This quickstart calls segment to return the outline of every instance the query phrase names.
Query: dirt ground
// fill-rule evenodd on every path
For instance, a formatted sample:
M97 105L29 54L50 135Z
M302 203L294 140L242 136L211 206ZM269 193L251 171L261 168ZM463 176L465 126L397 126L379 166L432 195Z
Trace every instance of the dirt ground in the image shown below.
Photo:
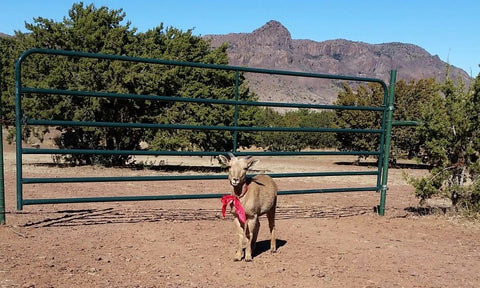
M259 238L253 262L233 262L236 239L231 216L222 219L220 199L138 202L63 204L26 206L20 211L16 211L14 150L7 144L5 155L6 225L0 226L0 287L362 287L480 287L480 228L478 224L436 214L419 215L418 200L412 196L412 187L406 184L401 173L416 175L427 172L409 165L396 169L391 169L385 217L378 216L373 209L379 202L379 194L371 192L279 196L277 214L277 253L270 253L266 221L262 216ZM25 185L25 198L53 197L211 193L226 193L231 190L226 180L203 181L58 184L39 184ZM274 173L298 171L334 171L375 169L370 166L351 166L352 158L321 157L272 157L263 159L256 169L260 172ZM107 176L112 175L159 175L167 173L162 170L109 169L97 167L79 168L59 168L48 165L49 158L25 158L24 177L65 177L83 175ZM280 190L332 187L372 183L372 177L327 177L314 179L286 178L277 179ZM208 158L151 158L142 160L146 163L177 167L184 165L197 165L206 170L219 164ZM198 173L189 171L170 171L169 173Z

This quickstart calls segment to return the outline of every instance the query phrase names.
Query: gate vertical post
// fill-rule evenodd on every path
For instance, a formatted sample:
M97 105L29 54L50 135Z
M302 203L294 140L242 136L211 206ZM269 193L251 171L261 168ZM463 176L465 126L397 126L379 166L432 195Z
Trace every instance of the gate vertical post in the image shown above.
M3 142L3 125L0 125L0 225L2 225L6 223L5 214L6 207L5 206L5 196L4 175L4 163ZM1 100L0 101L0 123L4 123L1 119L3 116L2 105ZM1 91L0 93L0 99L1 99Z
M239 98L239 72L237 69L235 72L235 95L234 120L234 127L237 128L238 126L239 108L238 104ZM233 152L236 152L238 143L238 131L236 128L233 133Z
M388 95L387 111L387 115L384 147L383 152L383 165L381 183L380 200L380 204L378 208L378 214L383 217L385 213L385 205L387 189L388 174L389 158L391 141L392 123L393 114L394 106L394 99L396 76L396 70L391 70L390 77L390 83Z
M21 55L15 64L15 112L16 146L16 177L17 199L17 210L23 210L23 185L22 161L22 122L23 118L22 114L21 101L21 71L22 56Z
M4 166L3 139L3 104L2 99L1 84L2 80L1 75L2 67L1 63L2 57L1 59L2 54L1 47L0 48L0 225L1 225L5 224L6 220L5 219L5 206L4 173Z

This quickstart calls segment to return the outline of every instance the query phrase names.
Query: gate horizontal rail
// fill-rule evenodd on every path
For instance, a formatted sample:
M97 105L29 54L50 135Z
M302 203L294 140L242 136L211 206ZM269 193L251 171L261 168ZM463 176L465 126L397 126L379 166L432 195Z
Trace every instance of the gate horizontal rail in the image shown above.
M161 156L159 155L168 156L216 156L225 154L225 152L207 151L157 151L135 150L104 150L82 149L50 149L22 148L23 154L86 154L109 155L144 155ZM269 152L255 152L236 152L235 155L240 156L300 156L343 155L367 155L371 156L376 155L381 155L380 151L307 151Z
M197 180L205 180L228 179L227 175L182 175L178 176L132 176L110 177L74 177L30 178L23 178L25 184L52 183L71 183L94 182L119 182L123 181L127 182L148 181ZM378 173L375 171L342 171L338 172L319 172L297 173L270 173L269 175L273 178L306 177L315 177L338 176L363 176L372 175L376 176Z
M243 132L261 132L348 133L365 133L379 135L379 150L367 151L327 151L237 152L235 133L233 140L233 153L238 156L246 155L263 156L361 155L378 157L377 170L293 173L280 173L268 174L274 178L299 177L354 176L376 176L375 186L357 187L279 191L278 195L288 195L312 193L353 192L373 191L381 192L379 214L383 216L386 186L388 155L385 151L389 151L395 77L395 71L392 71L390 82L390 92L383 80L372 78L253 68L178 61L81 52L40 49L31 49L22 54L15 65L16 91L16 107L17 197L17 209L21 210L24 205L66 203L134 201L190 199L219 198L224 194L198 194L92 197L40 199L25 199L23 195L23 185L30 184L100 182L202 180L227 179L227 175L189 175L106 177L73 177L39 178L24 177L22 171L24 165L22 155L31 154L49 154L53 155L70 154L123 155L148 155L157 156L161 155L180 156L217 156L226 152L222 151L187 151L111 150L79 149L35 149L22 147L22 127L27 125L84 127L105 127L143 129L169 129L230 131L234 133ZM38 87L23 87L22 82L22 63L32 54L36 54L53 57L88 58L102 60L117 61L220 70L235 72L235 100L206 99L160 95L144 95L117 93L98 91L85 91ZM229 105L235 107L235 124L231 126L219 125L215 126L207 125L140 123L104 122L74 121L67 120L33 119L23 114L22 98L32 94L48 96L52 95L84 97L131 99L137 101L147 101L198 103L205 103L217 105ZM377 106L349 106L316 104L242 101L237 98L239 73L252 73L321 79L377 83L382 87L384 94L383 101ZM321 127L263 127L241 126L237 124L238 110L242 106L251 106L329 110L353 110L378 112L381 119L381 128L360 129Z
M164 96L150 95L125 94L100 92L65 90L54 89L32 88L26 87L22 89L22 93L36 93L41 94L64 95L107 98L118 98L140 100L149 100L171 102L202 103L233 105L256 106L268 107L289 108L329 109L354 110L384 111L384 107L372 106L347 106L337 105L315 104L293 103L269 102L262 102L248 101L234 100L206 99L196 98Z
M168 200L180 200L221 198L224 194L213 194L188 194L166 195L131 196L109 197L94 197L72 198L62 198L28 199L24 199L24 205L54 204L80 203L101 202L115 202L138 201ZM278 191L278 195L290 195L311 194L328 193L351 192L363 192L374 191L377 187L371 186L373 187L359 187L346 189L342 188L307 189L299 190L288 190Z
M242 127L220 126L198 125L172 124L161 124L139 123L102 122L65 121L39 120L31 120L25 119L24 124L37 125L73 126L105 127L143 128L148 129L172 129L195 130L217 130L240 131L267 131L274 132L320 132L343 133L373 133L380 134L384 132L380 129L356 129L334 128L283 127Z

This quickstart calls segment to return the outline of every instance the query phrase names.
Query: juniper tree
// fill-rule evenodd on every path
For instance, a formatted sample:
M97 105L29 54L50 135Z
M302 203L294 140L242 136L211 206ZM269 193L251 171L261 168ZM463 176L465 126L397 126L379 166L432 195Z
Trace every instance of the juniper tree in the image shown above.
M415 194L421 199L421 203L433 196L438 196L450 199L454 208L465 208L469 211L480 211L480 165L479 161L480 155L480 103L480 73L471 89L466 89L462 83L456 84L451 79L447 79L441 86L442 95L436 95L426 106L422 114L422 123L417 130L420 138L424 143L424 161L432 167L429 176L409 179L415 188Z
M202 37L193 35L193 30L184 31L161 25L141 33L128 22L124 22L126 14L120 9L116 10L75 3L61 22L39 17L34 19L33 23L26 23L27 33L15 32L15 53L11 57L15 60L21 52L34 47L174 60L219 64L227 64L226 44L214 50ZM234 99L235 72L206 70L140 63L67 57L52 58L33 54L30 61L26 61L22 80L25 86L72 90L167 96L179 96L195 98ZM61 95L27 95L22 104L27 117L58 120L159 123L179 123L211 125L228 125L233 121L233 107L212 107L206 104L190 104L115 98L78 97ZM231 133L165 130L161 132L114 128L61 127L61 136L56 143L63 148L106 149L136 150L141 140L148 140L154 149L205 149L231 150ZM128 156L105 156L71 155L70 161L80 163L97 163L107 165L122 165ZM240 76L239 100L256 100L255 95L248 90ZM251 125L256 108L241 110L241 122L245 125ZM249 135L245 134L239 139L247 143ZM5 97L14 100L14 94L8 93Z

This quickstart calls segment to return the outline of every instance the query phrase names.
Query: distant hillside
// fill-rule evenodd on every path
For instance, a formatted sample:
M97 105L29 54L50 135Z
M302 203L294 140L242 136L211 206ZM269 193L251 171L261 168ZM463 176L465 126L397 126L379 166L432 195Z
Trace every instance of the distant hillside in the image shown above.
M402 79L406 80L428 78L434 78L440 81L444 81L447 64L436 55L432 55L422 48L413 44L397 43L371 44L340 39L317 42L310 40L293 40L289 31L280 23L276 21L270 21L263 26L250 33L234 33L223 35L205 35L204 38L210 40L213 47L217 47L228 41L229 65L285 70L367 77L382 79L388 84L391 69L397 70L397 80ZM246 76L250 83L250 87L259 95L262 101L292 102L326 104L334 102L341 86L339 82L286 77L277 77L256 74ZM458 68L451 66L451 77L455 78L459 76L468 84L471 79L466 72Z
M263 26L250 33L234 33L223 35L204 35L205 39L210 40L213 47L217 47L228 41L229 65L243 66L272 69L332 74L378 78L384 80L388 85L390 69L397 70L397 80L402 79L406 80L428 78L434 78L440 81L444 81L447 64L436 55L432 55L417 45L402 43L371 44L340 39L317 42L310 40L293 40L289 31L280 23L276 21L270 21ZM262 101L289 102L327 104L333 103L336 99L342 84L338 81L321 80L254 74L245 75L252 90L257 93ZM450 70L450 77L455 79L460 76L467 85L472 80L465 71L451 65ZM13 37L1 32L0 37Z

